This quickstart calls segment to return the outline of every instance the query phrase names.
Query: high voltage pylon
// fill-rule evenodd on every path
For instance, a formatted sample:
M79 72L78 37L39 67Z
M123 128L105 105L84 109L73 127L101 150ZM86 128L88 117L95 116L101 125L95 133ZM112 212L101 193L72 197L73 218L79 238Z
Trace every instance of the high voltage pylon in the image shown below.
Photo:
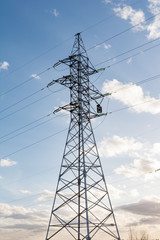
M61 166L55 195L52 209L46 236L46 240L62 240L64 239L69 240L73 239L78 240L101 240L107 240L114 239L121 240L113 211L98 152L94 135L90 119L104 115L102 112L101 103L102 99L109 94L102 94L89 80L89 76L104 69L96 70L90 62L81 37L80 33L75 35L75 40L71 54L68 58L61 60L53 66L55 67L63 63L69 66L70 70L70 74L53 81L47 85L49 87L56 83L66 86L70 89L70 103L62 107L58 108L55 112L59 111L62 109L70 111L70 123L66 142ZM92 111L91 104L94 100L97 105L97 112Z

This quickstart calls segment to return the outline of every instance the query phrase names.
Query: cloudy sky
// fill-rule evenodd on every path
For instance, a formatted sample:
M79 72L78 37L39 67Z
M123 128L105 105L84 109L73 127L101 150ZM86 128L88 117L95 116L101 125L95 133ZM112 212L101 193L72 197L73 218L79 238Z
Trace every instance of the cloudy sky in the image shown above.
M160 0L80 0L45 0L27 0L0 0L0 87L0 209L0 223L2 240L30 239L43 240L45 236L58 177L69 121L68 115L63 111L53 116L53 111L58 107L67 103L69 99L69 91L58 84L49 89L45 88L49 82L66 74L68 70L65 65L53 70L52 66L60 59L66 58L70 54L76 33L80 31L91 62L97 68L104 67L106 71L94 76L90 79L102 93L108 92L112 94L102 102L103 111L108 113L105 118L94 119L92 123L110 195L121 237L127 239L130 229L140 235L144 230L153 238L160 237L160 192L159 188L160 176L160 129L159 125L160 111L160 70L159 66L160 58Z

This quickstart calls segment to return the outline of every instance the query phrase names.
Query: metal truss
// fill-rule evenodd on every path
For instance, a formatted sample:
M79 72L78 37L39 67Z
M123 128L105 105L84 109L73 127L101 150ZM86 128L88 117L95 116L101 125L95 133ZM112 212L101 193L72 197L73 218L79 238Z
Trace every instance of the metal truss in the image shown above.
M61 240L65 239L70 240L74 239L77 240L101 240L111 240L115 239L120 240L119 233L112 207L99 156L91 123L92 118L103 115L100 104L97 104L97 114L91 110L91 102L101 99L110 94L102 94L89 80L90 75L98 72L103 69L96 70L90 62L85 49L80 33L75 35L75 40L71 54L68 58L61 60L53 66L56 67L62 63L68 65L70 69L70 74L53 81L47 85L50 87L56 83L66 86L70 89L70 103L62 107L58 108L55 112L57 112L63 109L70 111L70 123L66 142L61 166L54 200L48 227L46 239Z

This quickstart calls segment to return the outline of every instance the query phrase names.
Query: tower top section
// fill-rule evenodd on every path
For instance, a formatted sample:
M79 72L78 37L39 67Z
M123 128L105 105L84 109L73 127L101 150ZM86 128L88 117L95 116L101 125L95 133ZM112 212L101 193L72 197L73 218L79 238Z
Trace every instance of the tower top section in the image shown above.
M88 57L83 41L81 35L81 33L77 33L75 36L75 40L72 48L71 55L76 55L76 54L80 55L80 54L87 57L88 59Z

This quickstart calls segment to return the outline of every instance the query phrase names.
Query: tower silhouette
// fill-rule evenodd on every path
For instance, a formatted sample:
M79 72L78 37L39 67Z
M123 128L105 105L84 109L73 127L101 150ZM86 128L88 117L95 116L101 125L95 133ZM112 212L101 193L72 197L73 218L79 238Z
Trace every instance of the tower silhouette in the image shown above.
M104 115L99 101L109 94L102 94L89 80L89 76L105 69L100 69L96 70L90 62L81 37L80 33L75 35L75 39L71 54L68 58L61 60L53 66L56 67L63 63L70 67L70 74L53 81L47 85L50 87L56 83L66 86L70 89L70 103L54 111L57 112L63 109L70 112L70 123L61 166L50 218L46 236L46 240L52 239L53 240L73 240L71 239L80 240L101 240L111 240L115 239L120 240L119 233L112 207L99 156L91 123L91 119L97 117ZM96 112L91 108L92 102L96 102L97 106L97 110Z

